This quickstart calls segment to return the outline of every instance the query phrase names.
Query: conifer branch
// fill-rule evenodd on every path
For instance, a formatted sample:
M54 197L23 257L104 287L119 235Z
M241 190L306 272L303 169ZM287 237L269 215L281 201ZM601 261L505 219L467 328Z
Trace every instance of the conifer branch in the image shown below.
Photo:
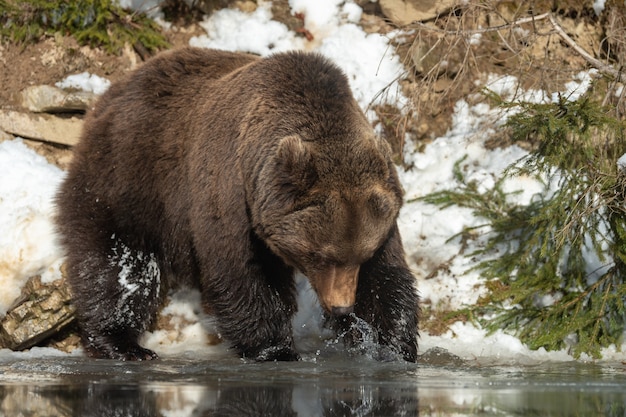
M602 347L618 342L626 325L624 310L626 263L626 209L623 204L626 185L615 164L626 146L623 121L609 116L609 110L591 99L590 94L574 102L564 98L555 103L499 102L502 108L520 108L505 122L513 142L530 140L537 145L526 157L509 167L491 189L480 192L475 183L468 181L457 162L452 173L459 184L455 189L424 196L423 201L442 206L455 205L470 208L475 216L485 219L489 227L485 243L468 256L485 258L475 268L487 279L485 286L488 292L476 305L466 308L477 314L479 322L491 331L502 329L513 332L532 348L560 349L569 346L564 340L573 333L579 342L569 348L576 357L584 352L598 358ZM504 180L518 175L528 175L542 179L546 189L527 205L513 204L501 187ZM589 273L590 261L594 266L599 260L605 265ZM547 305L541 301L543 296L559 296Z

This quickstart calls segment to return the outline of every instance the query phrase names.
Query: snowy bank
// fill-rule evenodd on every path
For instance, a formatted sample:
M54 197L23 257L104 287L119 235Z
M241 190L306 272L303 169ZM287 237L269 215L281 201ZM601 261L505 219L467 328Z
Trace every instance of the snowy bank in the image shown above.
M52 221L54 213L52 200L55 192L64 175L60 169L48 163L43 157L26 147L21 140L0 142L0 289L0 316L4 315L14 300L20 293L22 286L30 276L41 274L43 281L57 279L61 276L58 270L61 251L56 241Z

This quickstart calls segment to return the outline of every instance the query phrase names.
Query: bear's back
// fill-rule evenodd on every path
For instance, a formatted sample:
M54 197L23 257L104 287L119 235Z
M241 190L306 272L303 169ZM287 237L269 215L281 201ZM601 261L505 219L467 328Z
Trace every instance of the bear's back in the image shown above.
M264 121L289 126L285 129L293 133L294 126L300 129L299 133L307 140L315 140L326 136L327 132L337 132L338 127L342 125L346 117L350 118L360 112L352 95L347 77L335 64L320 54L297 51L276 54L258 61L242 70L236 88L241 90L233 93L241 96L248 97L252 100L256 97L263 102L256 108L254 113L258 113L272 115Z
M185 48L164 53L150 60L109 89L97 102L94 109L87 115L81 140L74 150L74 158L58 198L60 211L58 222L66 233L80 226L81 219L101 215L105 209L114 216L116 224L111 224L111 228L139 230L156 239L177 229L186 230L186 216L171 215L175 211L185 212L188 206L188 196L182 190L186 187L185 168L183 162L186 129L193 119L194 110L202 100L198 93L201 88L208 88L213 81L259 58L250 55L193 48Z
M157 233L147 238L157 240L171 232L189 230L187 214L199 187L212 186L201 191L212 203L220 199L224 188L234 180L245 181L256 175L263 165L258 163L271 154L284 135L298 133L304 140L313 142L354 139L354 119L367 128L367 123L352 96L347 79L340 69L320 55L301 52L280 53L263 59L245 54L194 48L186 48L162 54L147 62L123 81L112 86L88 116L81 142L75 150L75 157L65 187L66 199L85 200L78 190L91 190L94 199L106 204L116 214L118 226L132 230L151 231ZM318 150L331 157L339 144L330 144ZM243 166L256 172L237 172ZM163 218L173 223L164 225ZM329 165L336 165L332 157Z

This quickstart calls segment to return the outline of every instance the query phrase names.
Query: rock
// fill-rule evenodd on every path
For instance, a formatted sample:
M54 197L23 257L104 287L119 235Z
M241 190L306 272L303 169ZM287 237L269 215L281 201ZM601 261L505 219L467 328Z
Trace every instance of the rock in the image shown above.
M23 143L38 154L44 157L51 164L55 165L65 171L67 171L73 158L73 149L64 146L60 146L52 143L35 140L23 139Z
M361 20L359 24L365 33L369 34L376 33L381 34L385 34L390 32L394 30L393 26L388 23L385 19L379 16L373 14L369 14L363 13Z
M72 323L75 318L75 308L70 304L71 296L69 288L64 279L58 280L51 283L42 284L39 275L30 279L24 287L21 295L9 310L4 318L0 322L0 347L5 347L14 350L21 350L29 348L52 336L57 334Z
M257 8L257 5L255 1L247 0L242 0L240 1L235 1L234 6L238 9L245 13L250 13L254 12Z
M445 52L439 45L442 40L442 38L426 35L426 39L419 38L412 46L410 52L410 57L415 71L420 74L427 74L441 63L442 56Z
M434 347L429 349L421 355L419 359L421 364L433 365L440 366L454 366L456 367L466 365L466 361L461 358L445 349L440 347Z
M454 0L380 0L379 3L383 14L395 24L401 26L407 25L415 21L422 21L431 19L436 17L449 9L458 2Z
M192 3L194 8L208 15L212 14L214 11L226 8L228 8L233 1L231 0L198 0ZM236 3L243 3L238 1Z
M82 347L81 339L77 331L77 329L72 326L68 330L68 332L61 331L58 335L51 335L50 340L47 344L46 342L46 347L52 348L68 353L70 353Z
M14 139L13 135L10 134L1 129L0 130L0 142L2 142L6 140L10 140Z
M20 93L21 102L21 106L26 109L33 112L59 113L68 112L85 112L92 106L97 97L94 93L83 91L66 91L57 87L46 85L30 86Z
M437 76L444 74L453 79L463 66L466 58L467 48L465 42L456 42L452 39L435 33L423 33L421 37L411 46L410 55L414 70L419 74Z
M34 114L26 113L10 110L0 110L0 129L8 133L25 138L40 140L59 144L72 146L78 143L83 123L82 119L75 117L61 117L44 114Z

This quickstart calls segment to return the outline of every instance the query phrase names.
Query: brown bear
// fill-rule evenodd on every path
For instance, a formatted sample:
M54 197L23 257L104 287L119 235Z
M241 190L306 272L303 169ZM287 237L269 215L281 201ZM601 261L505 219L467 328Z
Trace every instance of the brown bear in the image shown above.
M165 292L175 284L186 283L200 287L204 307L215 317L220 333L242 357L264 360L297 360L290 322L297 308L294 279L296 269L308 277L334 329L348 333L354 320L367 321L379 346L387 346L408 361L416 361L418 300L414 278L406 263L396 221L402 201L402 190L386 143L377 137L352 96L346 77L336 66L318 54L298 52L281 53L262 59L251 55L193 48L162 53L107 90L90 113L66 178L57 195L57 226L67 257L69 279L87 353L95 357L140 360L157 358L155 353L138 345L138 338L153 319Z

